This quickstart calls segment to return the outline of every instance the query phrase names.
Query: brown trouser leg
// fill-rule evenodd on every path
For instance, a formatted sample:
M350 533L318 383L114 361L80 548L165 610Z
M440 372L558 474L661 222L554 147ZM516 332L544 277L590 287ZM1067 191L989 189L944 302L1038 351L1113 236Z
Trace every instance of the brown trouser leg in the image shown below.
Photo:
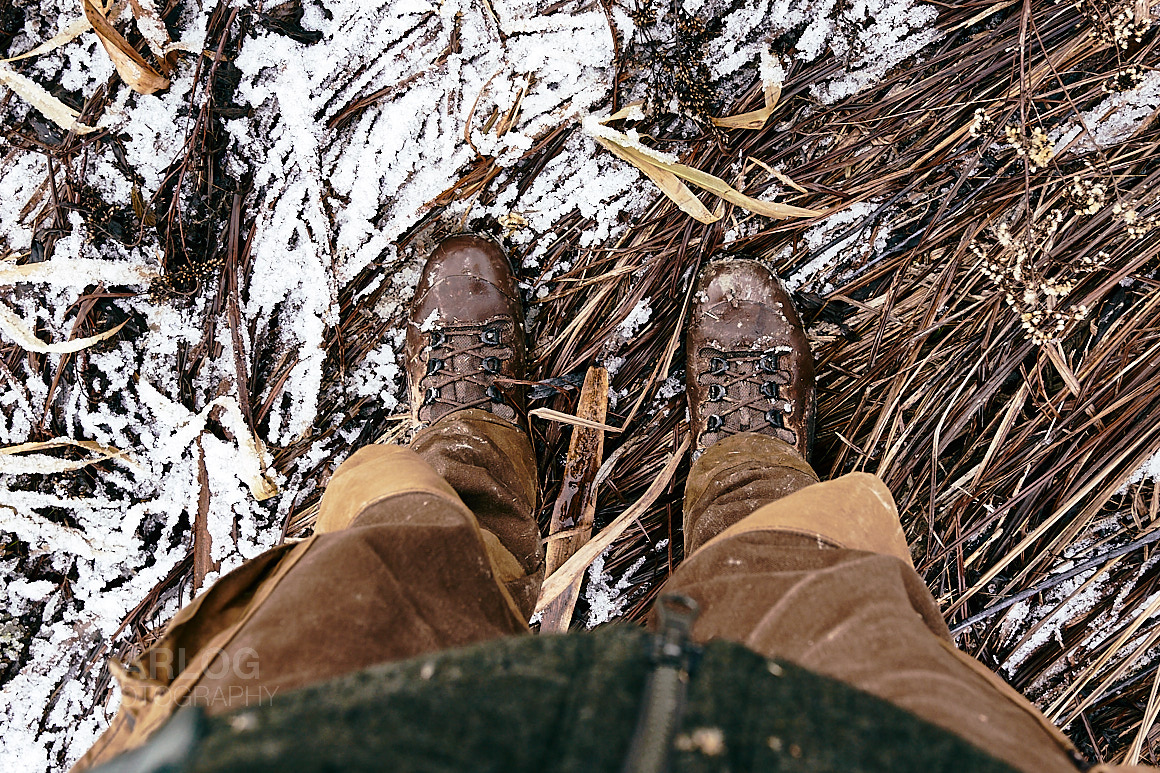
M379 663L525 631L542 575L542 554L534 516L536 478L533 452L526 433L486 412L475 410L452 414L416 435L411 448L377 445L361 448L337 470L323 496L317 528L325 533L231 641L226 653L249 654L260 670L258 684L287 689L328 679ZM204 679L198 687L212 699L255 681L228 671L218 679Z
M698 601L702 610L693 632L698 638L735 640L766 656L782 658L872 693L956 734L997 757L1029 773L1075 772L1068 755L1071 744L1029 703L979 663L955 649L935 601L913 567L891 494L875 476L854 473L822 484L789 445L756 435L739 435L717 442L692 466L686 491L686 522L694 534L686 536L691 552L669 581L666 591L686 593ZM705 524L726 528L716 538Z
M531 444L525 432L481 410L454 413L416 436L411 448L375 445L360 449L336 470L322 501L314 538L268 552L226 576L172 619L162 639L136 660L129 672L118 672L125 698L111 728L76 766L83 769L143 743L178 707L194 703L214 713L269 701L279 692L344 674L376 664L525 631L542 578L543 554L535 520L536 470Z

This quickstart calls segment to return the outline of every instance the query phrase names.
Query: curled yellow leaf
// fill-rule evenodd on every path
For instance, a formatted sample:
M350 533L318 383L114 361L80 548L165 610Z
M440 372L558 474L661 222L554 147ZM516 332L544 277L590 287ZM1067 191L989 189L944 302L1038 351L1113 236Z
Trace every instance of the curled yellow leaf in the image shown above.
M89 0L82 0L85 16L93 28L121 77L134 91L143 94L151 94L169 86L169 80L157 73L102 14L101 10Z
M710 224L720 219L721 215L710 212L704 205L678 177L664 168L653 158L629 148L623 147L602 137L595 137L596 141L615 155L635 166L655 183L660 190L684 212L700 222Z
M34 335L29 324L3 305L0 305L0 329L12 340L26 350L39 353L71 353L79 351L115 335L127 322L123 322L112 329L96 335L53 344L46 343Z
M781 95L781 84L766 84L763 89L765 106L757 110L731 116L710 119L715 126L725 128L754 129L762 129L775 110Z
M72 21L58 34L49 40L24 53L0 61L7 62L14 62L49 52L66 44L92 27L87 19L82 17Z
M598 142L619 157L635 166L652 179L664 193L684 211L704 223L712 223L721 217L721 213L711 213L680 180L690 182L726 201L756 214L779 219L794 217L816 217L822 215L822 211L757 200L738 191L720 178L689 166L668 160L672 157L643 146L634 138L604 126L602 122L586 119L585 126L589 133Z

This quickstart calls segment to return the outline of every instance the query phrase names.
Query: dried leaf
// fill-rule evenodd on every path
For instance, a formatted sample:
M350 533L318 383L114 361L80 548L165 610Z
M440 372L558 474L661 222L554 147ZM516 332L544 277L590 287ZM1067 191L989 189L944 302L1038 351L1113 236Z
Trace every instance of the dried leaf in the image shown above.
M153 0L130 0L138 28L148 44L151 52L164 64L163 58L172 50L172 44L166 27L157 10Z
M781 63L770 50L762 51L760 68L765 106L757 110L732 116L710 119L714 125L725 128L762 129L775 109L781 96L784 74Z
M669 458L661 472L642 497L627 509L594 538L581 548L551 576L546 578L537 601L535 613L542 613L582 575L596 558L609 546L638 518L654 503L671 481L689 446L690 439L686 436L677 450Z
M138 187L134 185L131 191L131 205L135 214L143 226L148 227L153 227L156 223L156 217L142 195Z
M143 94L151 94L169 86L169 81L155 71L102 14L100 10L89 0L82 0L85 14L121 77L134 91Z
M764 90L765 106L757 110L731 116L719 118L712 118L711 122L716 126L723 128L752 129L762 129L775 110L779 101L781 93L781 84L766 84Z
M595 366L588 369L577 405L575 418L583 420L572 432L564 467L561 493L554 504L545 559L545 571L549 576L589 539L593 525L596 499L594 481L603 457L604 431L608 400L608 374L606 368ZM576 534L560 538L560 533L570 529L578 530Z
M1065 383L1068 389L1076 396L1080 395L1082 388L1076 376L1068 364L1059 344L1057 342L1044 345L1043 350Z
M548 541L545 547L545 573L550 575L590 539L595 519L597 483L596 478L602 461L604 432L598 428L577 426L572 433L568 448L560 494L554 503ZM577 405L576 415L591 424L603 426L607 416L609 380L608 371L599 365L588 369ZM567 632L573 616L582 578L577 578L540 616L540 633Z
M35 336L30 325L6 307L0 304L0 329L12 340L26 350L41 353L72 353L109 338L114 335L126 324L128 320L107 331L93 336L71 340L55 344L48 344Z
M627 104L604 120L605 123L618 120L627 119L639 121L644 119L645 117L642 107L643 107L644 101L637 101Z
M49 52L66 44L91 28L91 24L83 17L72 21L58 34L49 40L24 53L0 61L1 62L14 62Z
M77 122L78 112L70 108L32 80L14 71L6 64L0 63L0 82L7 86L47 118L68 131L80 134L85 134L95 131L96 127L86 126Z
M808 193L808 190L798 184L782 172L757 159L749 156L748 160L761 167L767 171L772 176L784 184L802 193Z
M620 433L624 429L580 417L545 408L537 408L529 411L529 415L544 419L586 428L616 433Z
M636 166L650 176L666 194L685 211L705 223L715 222L719 218L700 205L703 212L694 213L695 209L683 196L680 189L674 187L675 183L667 182L668 190L656 178L668 179L656 172L662 172L690 182L729 202L749 211L772 218L805 217L815 217L826 214L820 211L756 200L739 192L719 178L688 166L663 160L659 155L640 148L638 143L623 133L601 126L599 134L593 137L616 155ZM686 188L689 198L700 203ZM682 205L683 200L689 209Z
M239 477L247 484L255 498L260 501L270 498L278 494L278 487L270 478L267 473L266 451L264 445L250 430L235 398L227 396L218 399L207 405L199 416L208 417L209 412L219 405L225 410L219 420L235 437L239 446L240 460Z
M113 458L123 458L129 461L127 452L91 441L78 441L67 438L56 438L49 441L31 442L0 448L0 474L51 474L72 471ZM88 451L93 455L87 459L71 460L40 454L21 456L16 455L35 451L56 449L63 447L76 447Z
M677 176L707 190L725 200L752 212L773 218L806 217L816 217L826 214L821 211L768 202L759 201L739 192L719 178L688 166L677 164L666 167Z
M722 215L711 213L704 205L676 175L660 166L649 157L637 152L628 154L628 149L601 137L595 137L596 141L615 155L635 166L655 183L659 189L683 211L702 223L708 224L718 221Z

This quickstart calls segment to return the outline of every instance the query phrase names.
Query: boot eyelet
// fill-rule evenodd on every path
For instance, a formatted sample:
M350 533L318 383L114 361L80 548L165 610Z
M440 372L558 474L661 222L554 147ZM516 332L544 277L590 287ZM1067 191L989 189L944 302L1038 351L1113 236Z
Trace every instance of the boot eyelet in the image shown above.
M487 388L486 393L487 397L494 403L501 404L507 403L502 394L496 386L492 385Z
M709 373L712 375L718 376L722 375L728 371L728 363L724 358L718 357L714 357L710 359Z
M775 373L778 369L778 354L774 353L767 353L761 357L760 364L760 370L765 373Z
M491 355L483 360L481 365L483 372L490 374L498 374L502 364L499 358Z
M444 360L437 358L432 358L428 360L426 372L428 376L435 374L443 370L445 364Z
M774 428L784 428L783 413L777 409L770 409L764 413L764 420Z
M706 428L707 431L715 431L721 428L723 424L723 420L719 415L713 414L707 417Z
M429 346L432 348L436 348L444 346L447 341L446 335L441 331L436 330L431 332L429 338Z
M762 395L768 398L778 398L778 385L772 381L766 381L762 383L760 390Z
M709 386L708 393L708 399L711 401L719 401L724 399L727 393L726 388L720 384L713 384Z
M485 328L480 335L481 342L487 345L495 346L501 344L501 330L497 327L492 327L490 328Z
M425 392L423 404L428 406L440 397L440 389L435 387L429 387Z

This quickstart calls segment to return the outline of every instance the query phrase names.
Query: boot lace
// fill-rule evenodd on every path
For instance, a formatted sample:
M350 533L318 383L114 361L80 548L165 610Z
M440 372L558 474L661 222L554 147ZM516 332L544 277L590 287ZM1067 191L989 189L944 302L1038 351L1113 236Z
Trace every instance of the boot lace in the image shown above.
M515 353L515 323L510 317L497 317L484 322L450 325L426 331L427 341L424 351L427 355L426 372L419 382L422 398L419 414L420 421L430 423L453 411L476 407L484 407L501 418L516 421L516 409L494 382L502 373L504 365Z
M793 351L790 347L784 346L762 351L725 351L709 347L700 349L701 360L709 365L697 375L697 383L705 387L705 400L701 409L707 421L701 445L707 446L724 436L744 432L759 432L772 435L791 444L797 444L797 432L786 425L785 418L793 413L793 403L782 396L781 389L791 383L791 373L783 363L783 357Z

